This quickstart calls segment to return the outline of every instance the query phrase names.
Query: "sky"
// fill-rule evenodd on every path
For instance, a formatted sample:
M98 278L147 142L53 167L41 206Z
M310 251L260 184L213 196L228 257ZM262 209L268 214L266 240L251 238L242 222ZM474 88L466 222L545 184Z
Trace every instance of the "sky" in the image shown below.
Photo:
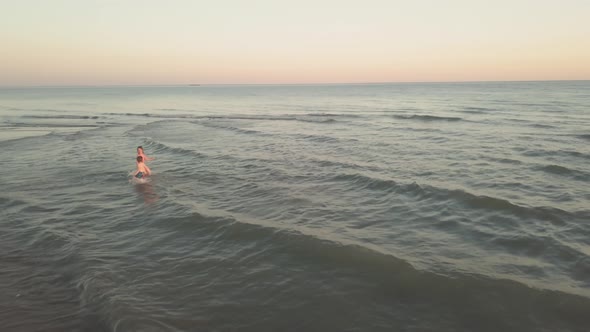
M212 84L251 84L480 81L529 80L590 80L590 1L586 0L404 0L218 0L214 1L186 0L0 0L0 86Z

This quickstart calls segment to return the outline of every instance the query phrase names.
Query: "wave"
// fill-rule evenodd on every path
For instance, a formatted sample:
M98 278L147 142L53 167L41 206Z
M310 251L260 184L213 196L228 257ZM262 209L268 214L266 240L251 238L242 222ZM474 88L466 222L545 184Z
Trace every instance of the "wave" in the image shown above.
M192 123L212 128L227 130L242 134L249 135L255 135L265 137L275 137L277 134L268 133L260 131L235 127L213 122L192 122ZM341 139L329 136L322 135L308 134L293 134L287 136L293 137L296 139L324 143L336 143L341 141ZM349 139L346 141L352 142L356 142L356 139Z
M160 111L164 111L181 112L192 112L196 111L192 109L187 109L169 108L159 108L154 110Z
M498 109L482 107L464 107L461 109L456 111L460 113L473 114L485 114L491 112L495 112L499 111Z
M363 163L360 164L355 162L349 161L343 161L326 159L312 158L314 157L305 160L315 164L316 164L323 168L326 167L338 169L343 170L341 169L363 170L378 171L382 171L383 169L373 164L369 164Z
M341 115L324 115L326 116L308 114L302 115L275 115L277 116L269 115L203 115L181 114L164 114L142 113L102 113L105 115L111 115L137 117L144 117L166 119L183 119L206 120L244 120L267 121L296 121L314 123L334 123L338 121L332 117Z
M235 154L229 155L224 154L214 155L214 156L198 152L190 149L171 146L152 138L143 139L144 148L147 148L155 154L170 153L176 154L180 156L192 156L204 159L212 159L223 160L235 165L242 165L239 167L248 168L253 165L259 168L263 165L273 165L274 168L268 168L268 172L274 172L278 171L277 164L284 165L285 160L282 158L259 158L243 158ZM372 164L359 164L349 161L344 161L315 158L318 156L309 156L297 161L304 162L323 167L330 167L342 169L367 170L378 171L382 169ZM338 143L340 139L327 136L315 135L296 134L290 136L297 140L305 140L320 143ZM224 127L222 128L241 132L248 134L257 134L253 132L245 132L234 127L228 128ZM355 139L348 139L349 142L355 142Z
M20 117L24 118L45 119L98 119L101 117L97 116L92 116L72 115L62 115L58 116L40 115L25 115Z
M463 119L459 117L445 117L429 115L394 115L395 118L409 120L431 121L446 121L450 122L459 121L463 121Z
M493 250L501 247L519 256L524 255L530 257L543 259L548 261L552 264L560 266L567 271L569 276L583 283L587 283L590 276L590 267L582 263L589 258L585 253L577 249L566 243L564 243L552 236L535 234L486 234L485 238L481 239L480 243L484 241L488 242Z
M102 130L109 126L116 125L111 123L100 125L99 124L91 125L46 124L41 125L13 123L8 126L4 126L0 125L0 128L8 130L13 130L17 135L17 137L12 138L9 137L0 141L0 145L11 145L17 142L21 143L31 140L45 139L51 137L57 137L62 138L65 140L75 140L80 138L83 133L86 134ZM40 134L27 135L23 137L18 137L19 132L20 134L22 132L17 129L23 129L24 132L45 132ZM60 129L67 129L64 131L60 131ZM70 129L81 129L74 131Z
M182 215L174 212L175 217L147 218L142 221L142 234L155 234L152 239L143 238L146 248L152 245L160 250L141 252L142 246L131 246L129 254L106 256L104 251L84 251L84 262L69 275L67 281L82 303L75 303L87 309L104 308L97 313L106 325L116 325L123 319L133 319L133 312L149 317L150 309L170 299L182 302L189 300L180 293L164 296L159 292L144 294L143 290L156 286L167 290L182 290L182 286L189 285L196 298L216 292L224 293L234 299L253 294L236 290L253 285L271 290L278 289L287 297L306 288L323 285L318 291L347 300L346 293L360 294L359 301L367 300L382 310L397 305L401 315L420 315L432 313L438 318L447 314L476 317L481 327L484 320L488 331L502 331L519 324L525 324L519 331L589 325L590 319L586 311L590 304L590 298L559 291L534 288L521 282L456 271L431 271L417 269L409 262L368 243L336 238L331 234L324 234L303 228L280 228L262 221L245 219L206 209L187 211L178 207ZM280 305L285 296L270 296L264 300L265 306ZM112 272L95 263L105 259L116 266ZM168 325L178 328L185 316L177 315L178 319L169 320ZM129 268L132 272L127 275L117 275L117 269ZM229 274L235 274L236 278L226 279ZM118 311L119 307L125 308L125 314ZM209 306L208 301L198 306ZM166 277L167 284L160 283Z
M566 167L557 165L549 165L541 167L541 169L547 172L556 174L567 175L572 173L572 170Z
M528 126L538 128L545 129L553 129L557 128L556 126L544 124L532 124Z
M64 123L58 124L50 123L52 124L46 123L27 123L12 122L4 124L3 127L28 128L73 128L82 127L80 128L87 127L97 127L97 125L91 124L74 124Z
M223 154L209 155L192 150L178 147L173 147L149 138L144 140L144 148L146 148L153 152L153 154L162 154L169 153L176 154L180 156L189 156L192 158L198 158L202 160L212 161L217 160L222 160L224 165L233 165L242 169L243 170L256 168L258 172L265 172L265 174L269 174L272 172L277 173L281 171L269 166L269 164L277 160L267 160L258 158L254 159L246 159L240 158L234 155ZM183 174L192 170L192 168L182 168L171 170L177 174ZM253 163L254 160L257 163Z
M503 121L507 121L521 123L529 123L532 121L523 119L515 118L506 118L504 119L503 120Z
M272 134L259 131L250 129L245 129L232 126L229 126L216 123L204 122L192 122L192 123L200 125L211 128L227 130L242 134L248 135L267 136L273 136Z
M584 134L576 136L581 139L588 140L590 140L590 134Z
M507 213L522 218L530 218L541 220L549 221L556 224L563 225L574 219L584 220L590 218L590 211L580 211L574 213L552 207L541 206L531 207L520 206L504 199L481 195L477 195L463 190L442 188L414 183L408 184L402 184L392 180L374 178L363 175L358 174L340 174L331 178L330 181L346 182L362 189L382 191L388 193L396 193L411 196L418 200L453 201L471 208Z
M328 113L320 112L318 113L307 113L303 115L306 116L313 117L330 118L360 118L364 117L363 115L348 113ZM297 116L299 115L294 115Z
M67 113L72 112L72 110L54 109L32 108L34 109L22 108L11 107L6 110L14 111L33 112L39 112L58 113Z
M483 112L492 111L496 110L496 109L484 107L468 107L470 106L462 108L465 110L474 111L478 111Z
M9 197L4 197L0 196L0 208L1 206L4 211L7 211L13 208L21 207L28 204L26 201Z
M586 159L590 159L590 154L587 154L576 151L560 150L559 153L569 156Z
M336 122L336 120L332 118L322 119L321 120L315 119L297 118L296 117L296 121L304 122L317 123L332 123Z
M523 162L518 160L507 158L499 158L486 156L482 156L482 158L492 161L507 164L519 165L523 164Z
M10 147L16 143L21 143L26 142L30 140L36 140L42 137L45 137L43 138L54 136L53 132L48 132L38 135L33 135L21 137L11 137L0 140L0 146L6 146ZM0 128L4 129L1 125Z
M340 142L340 139L328 136L321 135L301 134L297 134L296 137L299 138L315 142L328 143L335 143Z
M547 165L538 167L539 170L549 173L573 178L577 180L584 181L590 181L590 174L586 174L585 172L574 170L564 166L557 165L551 164L553 165Z
M358 117L358 115L344 114L326 113L321 112L317 113L310 113L304 114L308 116L325 117Z
M523 155L530 157L540 157L544 158L549 157L555 157L559 158L568 157L572 157L586 159L590 159L590 154L583 153L578 151L566 150L548 150L542 149L544 150L527 150L523 152Z
M152 139L144 139L144 148L148 148L153 154L164 153L162 152L177 153L183 155L191 155L200 158L204 159L209 157L208 156L193 150L185 149L184 148L172 147L165 144Z
M347 271L347 277L363 280L359 285L370 285L389 298L409 304L419 302L428 303L437 307L444 306L456 312L476 312L491 320L506 321L506 310L519 321L526 316L542 325L547 318L546 313L550 312L564 322L590 323L590 318L586 313L586 309L590 304L589 298L553 290L532 288L520 282L472 274L449 271L436 273L417 269L408 262L369 244L320 236L316 232L306 233L305 229L283 229L250 221L246 222L229 216L206 216L196 212L189 216L166 220L157 226L166 228L172 242L178 239L178 235L169 231L170 227L187 237L205 239L203 245L225 247L233 244L237 251L230 253L237 264L244 266L255 266L260 262L266 262L268 257L280 257L294 264L302 264L306 267L319 266L322 270L336 275L341 271Z

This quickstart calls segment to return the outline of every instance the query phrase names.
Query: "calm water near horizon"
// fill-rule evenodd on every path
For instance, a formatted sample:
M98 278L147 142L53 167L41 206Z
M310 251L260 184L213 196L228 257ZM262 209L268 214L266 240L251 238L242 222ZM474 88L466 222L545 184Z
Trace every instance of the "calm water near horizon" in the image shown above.
M400 84L118 87L0 88L0 331L590 331L590 81L555 82L423 83ZM155 174L148 183L139 184L129 180L138 144L155 160L148 163Z

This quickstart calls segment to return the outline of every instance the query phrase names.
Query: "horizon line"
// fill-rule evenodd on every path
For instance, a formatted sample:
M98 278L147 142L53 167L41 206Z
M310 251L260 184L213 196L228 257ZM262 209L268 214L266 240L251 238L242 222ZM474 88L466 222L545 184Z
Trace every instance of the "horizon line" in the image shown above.
M309 82L305 83L173 83L151 84L84 84L62 85L0 85L0 89L7 88L82 88L105 87L190 87L213 86L311 86L334 85L374 85L397 84L454 84L477 83L516 83L549 82L581 82L590 81L590 79L547 79L545 80L482 80L436 81L388 81L366 82L325 82L313 83Z

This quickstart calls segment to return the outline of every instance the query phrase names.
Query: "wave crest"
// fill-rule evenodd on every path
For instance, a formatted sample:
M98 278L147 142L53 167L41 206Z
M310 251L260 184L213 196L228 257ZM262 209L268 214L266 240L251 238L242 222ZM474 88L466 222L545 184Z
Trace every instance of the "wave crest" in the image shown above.
M395 115L394 117L399 119L410 120L431 121L446 121L448 122L463 121L463 118L457 117L447 117L428 115L419 115L416 114L412 115Z

